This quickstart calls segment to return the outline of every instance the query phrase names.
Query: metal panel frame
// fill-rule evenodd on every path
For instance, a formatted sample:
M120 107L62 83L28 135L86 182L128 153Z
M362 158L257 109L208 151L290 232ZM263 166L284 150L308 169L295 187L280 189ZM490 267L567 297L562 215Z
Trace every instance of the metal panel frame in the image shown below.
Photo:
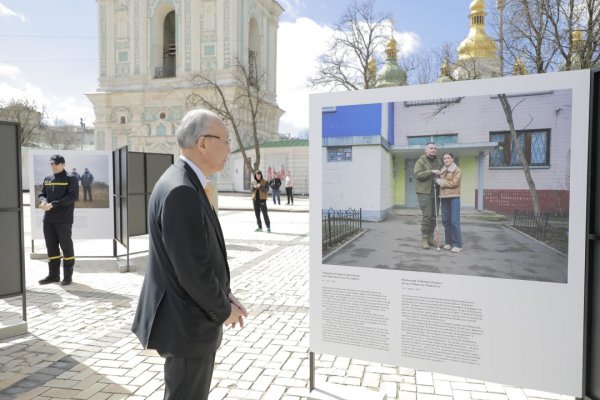
M19 126L17 123L7 122L0 121L0 125L4 126L13 127L15 136L15 148L5 148L4 150L16 155L16 164L12 172L17 175L17 187L14 188L17 199L17 208L6 208L0 209L1 212L17 213L19 222L18 225L18 232L10 232L10 234L14 234L18 233L19 237L19 245L17 249L13 248L2 248L2 254L17 251L19 262L15 267L19 268L21 281L19 291L11 293L0 293L0 298L10 297L22 295L22 315L23 321L27 321L26 306L26 278L25 280L24 239L23 212L22 181L22 175L21 152ZM11 173L9 170L4 173ZM5 189L10 190L10 188Z
M600 400L600 343L600 262L600 230L600 145L600 68L596 68L591 71L590 88L590 108L588 162L587 227L588 239L586 245L585 310L585 322L584 333L585 337L584 362L584 373L583 392L586 399L595 400Z
M118 258L117 251L117 242L126 248L126 253L120 256L126 256L126 271L130 271L130 253L129 238L148 234L147 214L148 202L151 192L155 182L149 182L148 175L149 158L160 157L170 158L170 165L173 164L174 158L172 154L149 153L137 152L129 152L127 146L125 146L113 151L113 167L114 181L113 193L115 210L114 215L114 219L115 233L113 243L114 256ZM129 183L134 176L143 177L143 187L141 191L131 192ZM135 170L131 168L130 159L131 155L143 155L142 167L142 171ZM135 216L130 209L130 198L143 197L143 208L135 208ZM130 228L135 225L132 218L143 218L144 229L131 233Z

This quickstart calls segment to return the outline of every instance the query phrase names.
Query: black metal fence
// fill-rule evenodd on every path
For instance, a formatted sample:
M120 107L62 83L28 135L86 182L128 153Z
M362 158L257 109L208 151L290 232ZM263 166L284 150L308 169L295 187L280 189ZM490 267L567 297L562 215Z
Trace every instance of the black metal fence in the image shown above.
M335 210L331 208L327 210L323 210L322 219L322 243L323 249L329 248L360 231L362 228L362 209Z
M520 230L538 235L542 235L546 233L548 229L549 225L549 213L542 213L536 214L531 211L515 210L514 215L513 226Z

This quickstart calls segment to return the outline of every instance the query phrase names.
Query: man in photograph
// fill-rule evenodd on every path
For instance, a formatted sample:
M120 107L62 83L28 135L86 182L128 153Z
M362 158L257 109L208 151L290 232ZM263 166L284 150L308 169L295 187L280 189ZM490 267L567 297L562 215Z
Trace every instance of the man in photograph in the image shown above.
M416 162L414 168L414 175L416 179L416 191L422 215L421 224L421 245L423 249L428 249L432 246L437 246L433 237L435 228L435 216L436 210L435 197L437 186L434 179L439 176L442 165L441 161L437 157L437 149L434 143L428 142L425 147L424 153Z
M74 219L74 203L78 200L79 186L77 178L65 171L65 160L63 156L57 154L50 157L50 164L53 174L45 178L39 197L40 203L39 208L44 211L43 230L49 262L49 274L38 283L42 285L60 281L60 269L61 257L63 260L63 280L60 285L71 285L75 259L72 237L72 227Z
M223 326L243 326L247 311L230 290L230 275L224 238L217 215L210 203L207 182L208 177L223 169L230 150L230 140L226 127L216 114L196 108L186 114L175 134L181 153L179 160L165 171L154 187L149 202L148 220L149 230L149 245L148 264L132 329L144 347L156 350L164 359L165 399L208 399L216 352L221 343Z
M72 170L71 175L75 177L79 182L80 179L80 174L78 173L76 168L72 168Z
M84 173L82 174L80 179L82 187L83 187L84 201L93 201L92 196L92 187L94 180L94 176L90 172L88 168L85 168Z

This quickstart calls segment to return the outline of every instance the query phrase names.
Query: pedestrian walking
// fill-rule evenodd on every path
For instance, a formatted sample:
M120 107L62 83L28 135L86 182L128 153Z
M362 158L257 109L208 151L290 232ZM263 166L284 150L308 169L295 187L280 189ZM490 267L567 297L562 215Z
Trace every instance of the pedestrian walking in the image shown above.
M149 226L149 246L148 263L132 328L144 347L156 350L164 359L165 399L208 399L216 352L221 343L223 326L243 326L247 311L230 290L230 274L225 243L218 218L211 205L204 189L208 177L223 168L230 150L230 141L226 127L217 115L206 110L194 109L186 114L175 132L181 155L177 162L166 170L155 185L149 200L148 222Z
M422 215L421 224L421 245L423 249L428 249L432 246L437 246L433 236L435 228L435 216L437 205L435 201L435 195L434 190L438 190L434 179L440 175L441 163L437 156L437 149L434 143L430 142L426 144L423 155L416 161L414 168L414 173L416 180L416 191Z
M258 170L254 173L254 178L252 184L252 192L251 197L252 197L255 214L257 222L257 227L256 231L262 231L262 224L260 216L261 212L268 232L271 232L271 226L266 203L268 196L269 188L268 183L262 176L262 172Z
M444 153L442 157L444 166L441 170L440 178L436 178L436 182L440 187L440 193L442 216L442 221L445 231L445 245L442 247L455 253L461 253L463 246L460 219L460 195L461 179L462 173L460 168L455 164L453 154L449 153Z
M94 181L94 177L86 167L84 171L84 172L81 176L81 183L83 188L84 200L85 201L93 201L92 194L92 186Z
M287 198L287 205L292 205L294 204L293 199L293 180L289 171L285 178L285 187Z
M72 236L72 227L74 220L74 203L78 200L79 190L79 185L76 177L66 172L65 167L65 158L57 153L50 158L50 164L53 174L45 178L39 197L40 203L39 208L44 211L43 230L48 257L49 274L38 283L42 285L60 281L60 268L61 258L63 261L63 275L62 286L71 285L75 260Z
M280 187L282 183L280 178L279 177L278 173L275 173L271 180L269 181L269 185L272 191L273 201L273 205L279 204L280 206Z

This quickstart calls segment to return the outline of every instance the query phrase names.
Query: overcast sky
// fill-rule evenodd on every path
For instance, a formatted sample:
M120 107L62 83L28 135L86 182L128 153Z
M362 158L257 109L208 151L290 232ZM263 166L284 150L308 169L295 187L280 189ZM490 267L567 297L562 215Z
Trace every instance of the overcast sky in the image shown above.
M81 117L89 127L95 123L92 105L84 94L96 91L98 79L98 45L97 2L93 0L0 0L0 99L26 98L46 107L50 124L57 118L78 126ZM314 91L306 86L307 78L315 72L317 56L323 53L327 39L331 34L331 29L350 0L278 0L285 10L279 21L277 84L278 104L285 112L281 119L280 132L298 134L308 129L308 95ZM469 27L468 17L470 0L376 0L375 10L393 14L397 40L401 51L400 56L422 47L435 47L445 42L458 43L467 35ZM494 0L487 0L488 9L496 5Z

